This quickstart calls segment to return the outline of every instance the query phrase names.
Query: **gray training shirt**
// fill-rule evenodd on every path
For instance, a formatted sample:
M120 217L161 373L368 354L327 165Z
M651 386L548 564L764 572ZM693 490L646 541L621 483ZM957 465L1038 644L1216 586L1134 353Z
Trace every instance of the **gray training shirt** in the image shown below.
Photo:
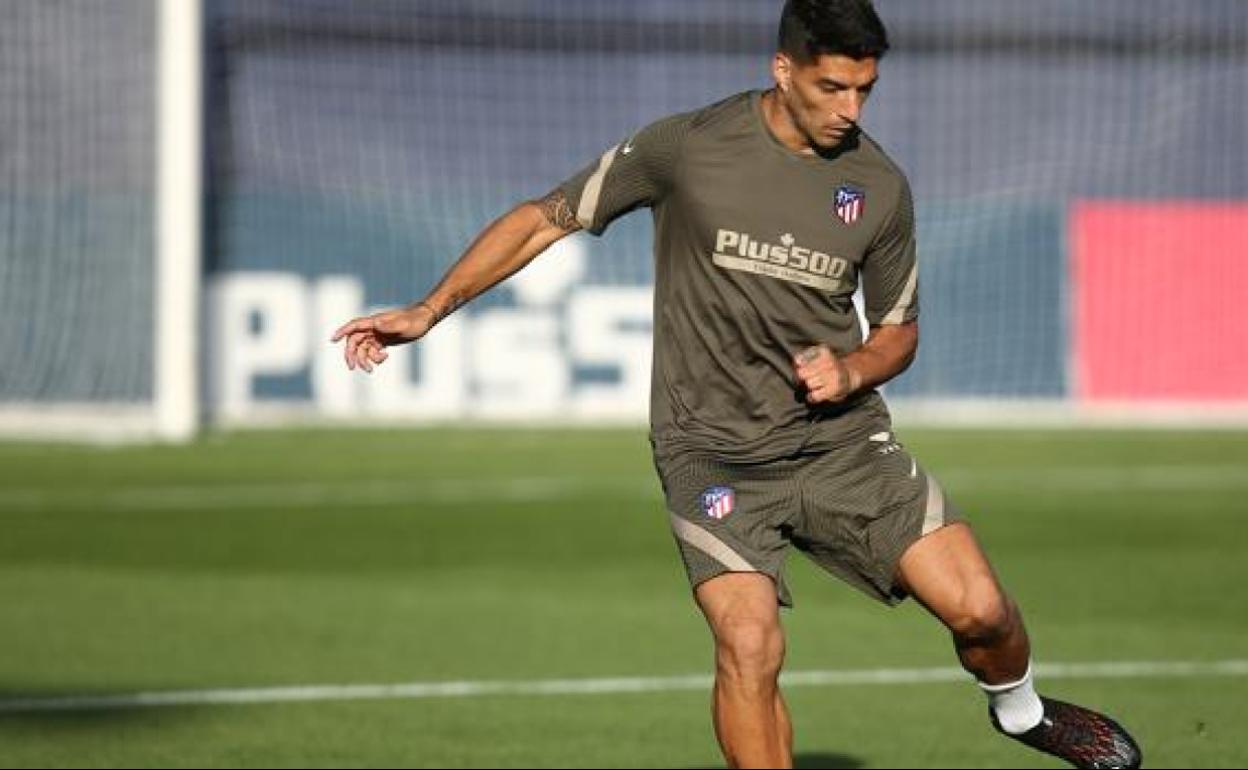
M696 111L661 119L615 146L560 187L583 228L599 236L615 218L641 206L651 207L655 225L654 357L651 390L651 436L658 454L696 451L731 460L762 461L841 444L888 417L881 398L873 390L844 404L809 406L790 362L794 353L821 342L842 355L858 348L863 338L851 297L861 283L867 320L871 325L900 324L918 316L916 252L911 197L905 176L864 132L849 137L836 152L825 156L797 154L780 143L765 125L758 91L750 91Z

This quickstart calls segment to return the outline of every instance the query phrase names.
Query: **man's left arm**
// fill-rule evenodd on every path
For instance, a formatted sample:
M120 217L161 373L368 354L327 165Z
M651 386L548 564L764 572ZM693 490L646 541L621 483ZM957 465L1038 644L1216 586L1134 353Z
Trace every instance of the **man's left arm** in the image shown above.
M877 326L872 328L867 340L859 348L844 356L838 356L825 345L815 346L801 352L794 357L795 372L807 391L807 401L811 403L833 403L842 401L859 392L878 387L902 373L914 360L918 345L918 324L916 319L905 323Z
M857 393L879 386L903 372L914 360L918 344L918 275L912 198L907 183L902 179L895 204L864 259L861 272L865 314L871 330L866 341L857 349L840 357L823 344L798 352L794 357L795 370L800 382L807 388L807 400L812 403L842 401Z

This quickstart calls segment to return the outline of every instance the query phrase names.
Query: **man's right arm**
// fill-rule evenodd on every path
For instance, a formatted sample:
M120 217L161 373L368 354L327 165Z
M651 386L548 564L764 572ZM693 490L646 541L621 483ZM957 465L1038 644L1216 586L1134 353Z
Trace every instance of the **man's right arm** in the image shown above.
M556 188L541 199L522 203L484 229L437 286L425 299L410 307L417 308L424 307L433 312L435 323L456 309L518 271L555 242L576 231L581 229L561 188Z
M384 348L414 341L420 338L439 321L461 306L518 271L555 242L581 228L561 188L557 188L541 199L520 204L484 229L428 296L406 307L352 320L335 331L331 341L336 342L345 338L344 355L348 368L360 367L368 371L388 357Z
M367 371L387 357L384 348L417 340L442 318L516 272L560 238L581 229L600 235L613 220L640 206L653 205L671 190L681 145L692 124L693 112L658 120L610 149L542 199L520 204L485 229L427 297L407 307L351 321L336 331L332 341L346 339L344 354L349 369L359 366Z

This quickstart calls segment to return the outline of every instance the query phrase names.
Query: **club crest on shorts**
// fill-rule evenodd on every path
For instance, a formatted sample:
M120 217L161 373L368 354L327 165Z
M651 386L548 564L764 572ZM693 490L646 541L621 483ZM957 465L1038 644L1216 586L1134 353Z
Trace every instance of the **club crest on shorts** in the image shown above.
M849 185L841 185L835 193L835 212L842 221L849 225L854 224L865 213L865 191Z
M722 519L732 512L735 506L735 495L732 487L722 486L714 486L707 489L702 493L701 502L704 513L711 518Z

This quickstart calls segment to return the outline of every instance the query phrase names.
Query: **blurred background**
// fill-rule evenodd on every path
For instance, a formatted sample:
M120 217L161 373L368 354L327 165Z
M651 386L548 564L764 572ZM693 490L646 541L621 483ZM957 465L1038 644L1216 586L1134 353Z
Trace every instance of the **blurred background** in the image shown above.
M540 196L647 122L768 84L780 0L0 0L0 623L0 766L718 766L705 700L712 652L674 550L646 441L653 259L646 213L619 220L604 238L575 235L369 375L347 371L329 335L345 319L422 297L485 224L515 203ZM1248 762L1239 716L1248 706L1248 526L1248 2L1235 0L876 0L894 41L863 123L910 176L919 219L923 344L917 363L886 390L901 437L959 502L1027 616L1045 693L1107 709L1138 733L1150 765L1241 767ZM886 611L793 558L790 577L799 609L786 615L799 767L1056 766L992 735L977 691L955 666L944 632L913 604Z
M644 423L649 362L651 225L645 213L621 221L603 240L577 235L370 377L346 375L327 334L348 317L421 298L480 228L518 201L540 196L640 125L741 91L766 87L779 4L765 0L686 0L682 2L210 0L190 23L176 1L168 6L203 42L201 57L163 50L154 1L60 2L8 0L3 5L0 135L0 355L10 362L0 373L0 431L189 436L199 426L338 419L613 421ZM1044 0L881 0L895 42L865 124L910 175L919 215L924 343L917 365L887 389L898 409L924 420L1244 420L1248 412L1248 191L1248 5L1238 0ZM191 152L203 175L157 186L159 162ZM157 237L162 210L190 212ZM173 93L162 113L158 82ZM163 349L160 334L181 336Z

